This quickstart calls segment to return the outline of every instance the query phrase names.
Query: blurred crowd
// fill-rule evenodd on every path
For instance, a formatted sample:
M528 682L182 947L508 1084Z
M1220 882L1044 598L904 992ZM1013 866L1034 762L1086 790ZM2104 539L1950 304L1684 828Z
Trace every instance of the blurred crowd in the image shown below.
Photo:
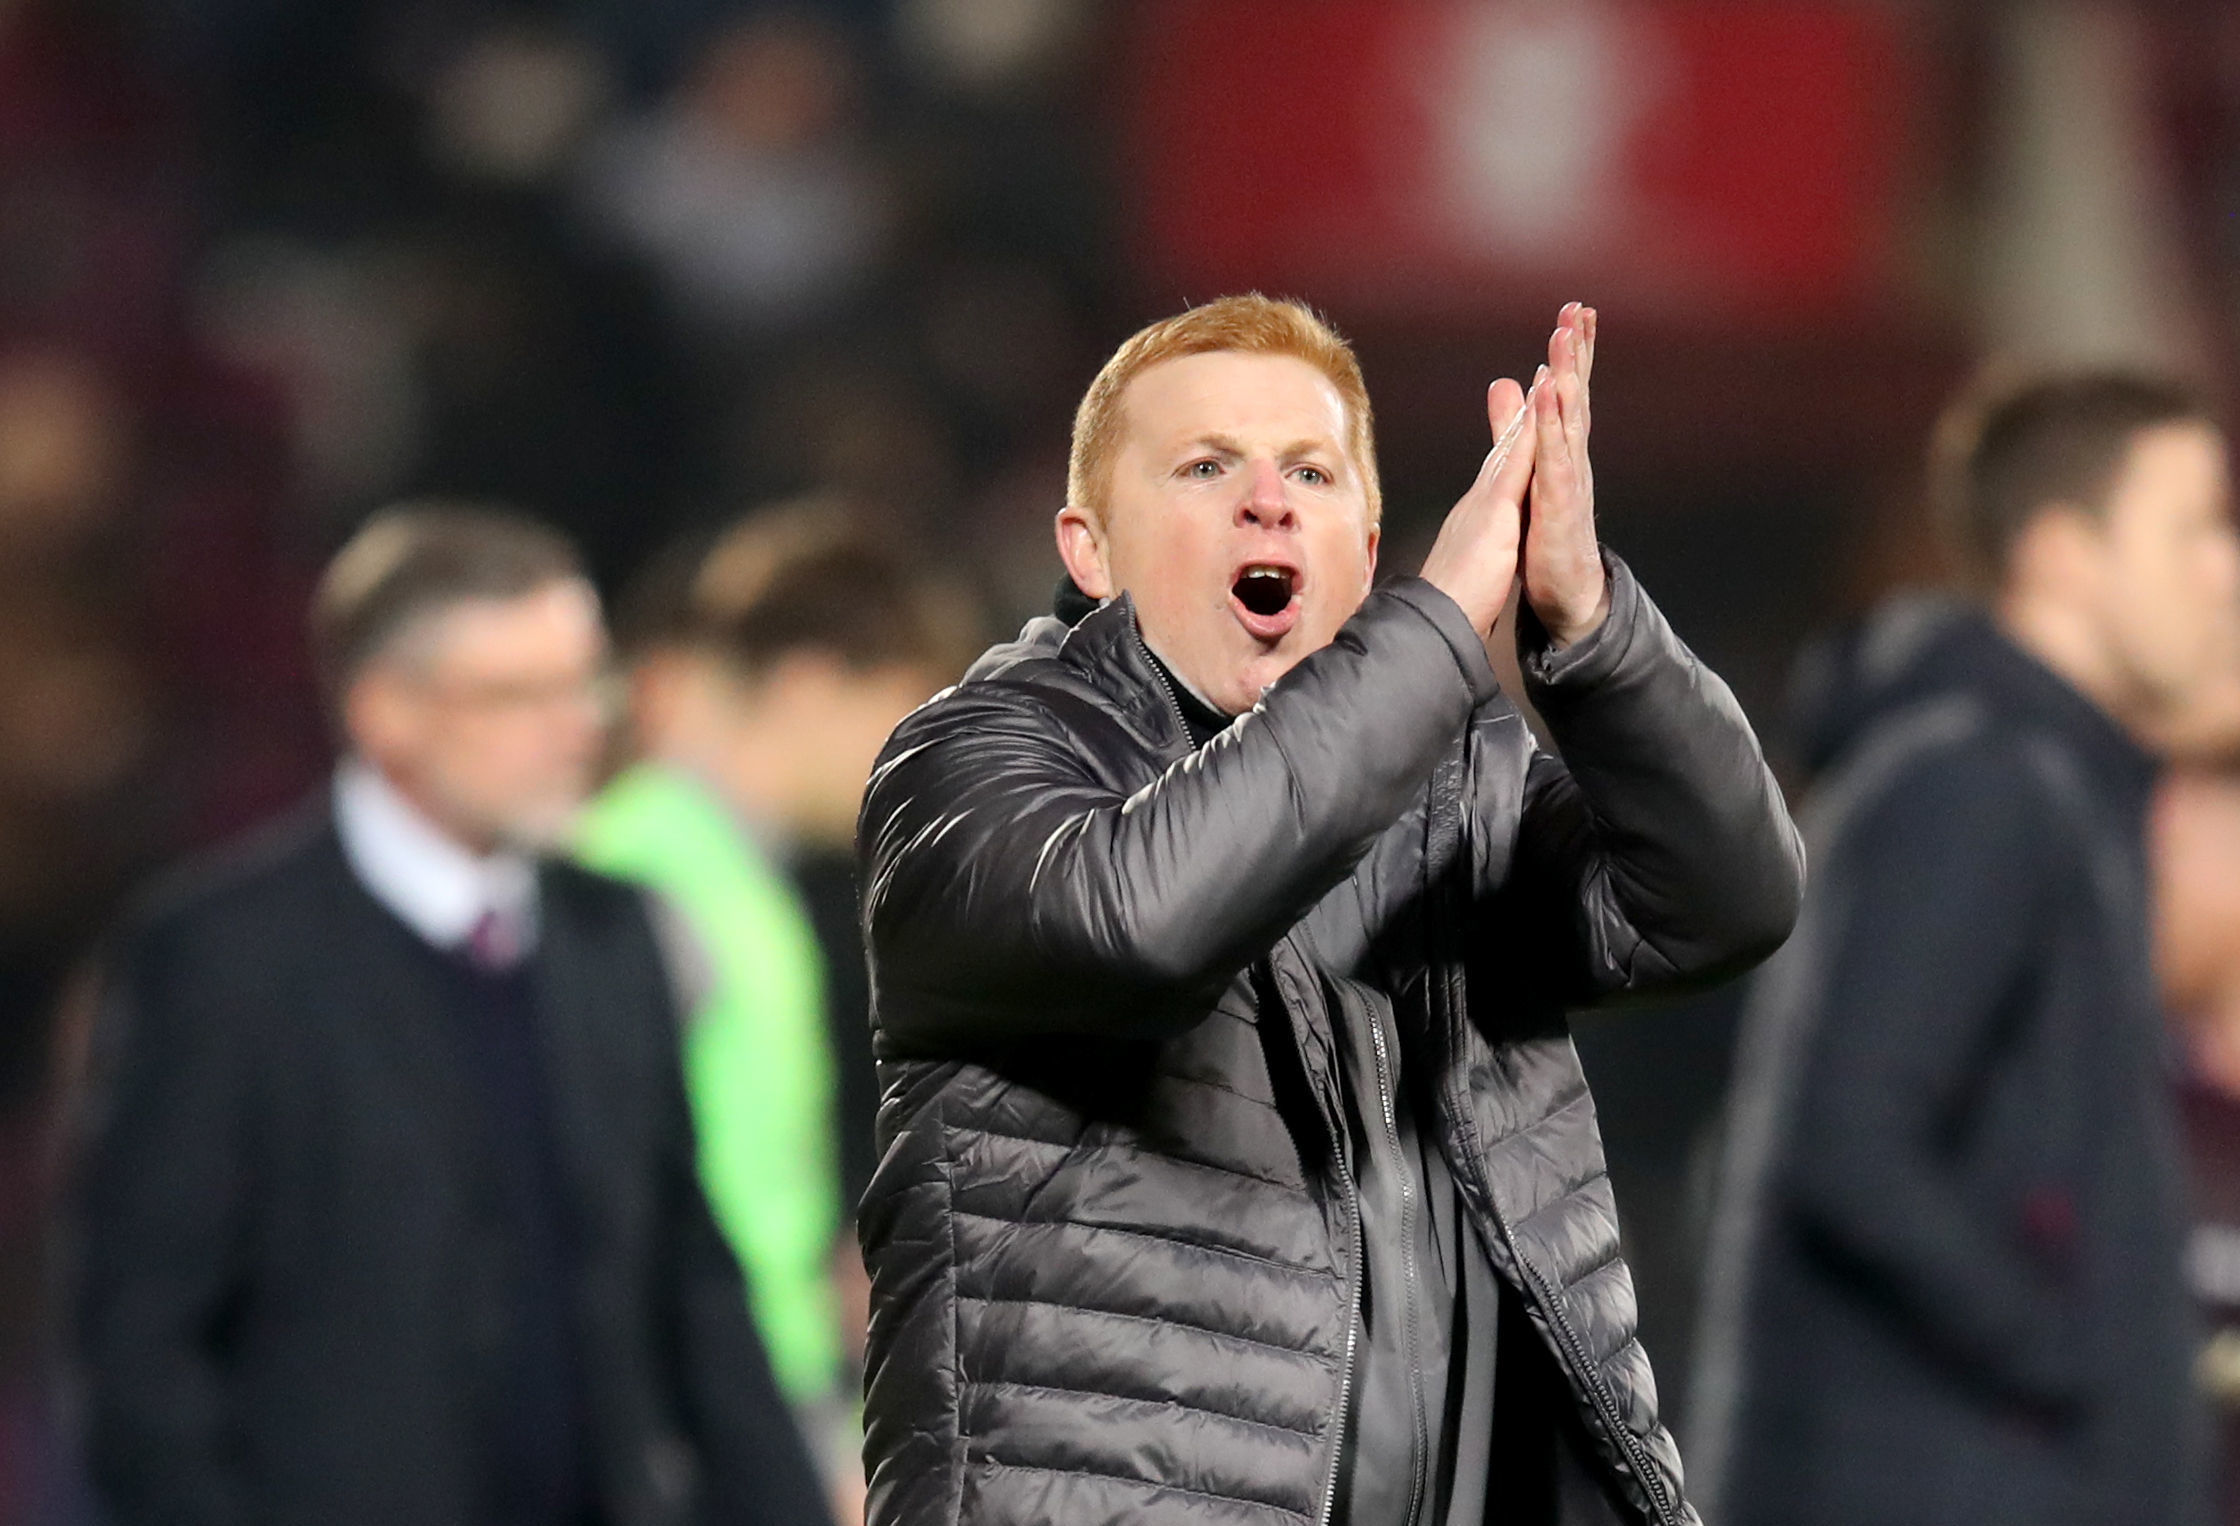
M1015 605L1045 560L1010 504L1047 498L1061 470L1050 449L1108 271L1097 223L1099 162L1057 106L1097 19L1081 5L741 8L725 5L147 5L41 0L9 7L0 38L6 284L0 295L0 531L7 539L5 907L9 980L39 981L37 950L67 947L123 879L183 844L211 840L284 802L318 771L324 746L298 633L311 578L340 540L373 506L424 491L528 505L576 538L610 594L657 549L757 502L811 489L859 494L901 542L937 542Z
M1048 608L1072 404L1106 349L1145 317L1214 294L1143 238L1147 166L1220 177L1140 121L1138 104L1195 77L1161 47L1187 7L1094 0L329 0L17 0L0 4L0 1520L98 1521L84 1463L93 1433L61 1294L82 1249L57 1224L119 987L94 973L158 871L335 790L335 761L375 747L347 700L362 671L306 639L306 617L343 569L431 522L547 526L566 545L523 582L429 581L416 611L581 583L598 594L595 673L482 672L474 725L517 727L560 773L565 856L652 888L658 982L617 980L616 1010L682 1023L678 1081L698 1137L698 1188L755 1325L705 1336L711 1353L760 1347L791 1429L733 1417L815 1475L808 1512L860 1513L856 1390L866 1295L849 1217L871 1169L876 1104L850 842L862 783L885 733L991 639ZM1802 801L1815 760L1782 711L1788 666L1809 633L1894 587L1937 575L1918 465L1935 411L1985 351L2181 371L2227 396L2240 340L2240 27L2222 6L2052 3L1995 8L1867 0L1770 9L1867 17L1902 40L1907 124L1866 295L1690 307L1691 270L1633 277L1641 319L1613 300L1596 440L1608 536L1745 702ZM2189 1381L2234 1432L2240 1412L2240 683L2169 728L2150 821L2168 1068L2193 1194L2184 1270L2209 1332ZM1740 996L1582 1023L1655 1352L1681 1432ZM1570 271L1527 261L1508 301L1467 308L1302 288L1360 340L1390 457L1388 567L1406 570L1478 458L1482 383ZM494 1166L527 1243L574 1231L538 1219L540 1162ZM469 1000L507 1007L526 947L470 970ZM1298 81L1259 71L1233 85L1279 120ZM1242 186L1203 220L1271 218ZM491 731L446 734L473 774Z
M785 928L796 1021L834 1019L846 1065L827 1056L821 1031L795 1033L798 1069L764 1076L764 1097L801 1093L751 1124L828 1163L783 1250L765 1252L791 1332L771 1344L790 1391L845 1386L826 1264L867 1166L869 1067L860 960L820 952L854 947L850 793L884 729L976 645L981 599L1015 609L1048 593L1040 513L1062 491L1065 394L1112 280L1097 191L1105 169L1068 94L1104 24L1097 7L1066 3L747 6L717 3L291 6L33 1L0 9L0 856L0 1517L60 1510L77 1468L52 1429L45 1213L63 1170L53 1079L73 1071L96 1007L83 963L131 886L185 850L226 839L315 789L333 743L303 628L325 560L373 508L422 493L524 507L570 536L625 622L660 748L709 748L710 710L688 665L668 660L695 561L748 506L811 490L857 505L890 562L927 555L970 572L946 598L940 641L849 713L821 668L788 677L773 734L795 747L852 725L841 759L794 753L763 773L779 804L743 806L798 867L813 947ZM629 811L658 812L649 787L602 822L593 843L620 864L644 852Z

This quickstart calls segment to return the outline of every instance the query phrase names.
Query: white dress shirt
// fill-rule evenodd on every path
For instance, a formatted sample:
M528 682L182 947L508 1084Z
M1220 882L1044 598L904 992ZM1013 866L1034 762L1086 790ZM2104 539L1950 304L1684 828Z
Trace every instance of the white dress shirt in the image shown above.
M463 949L485 916L494 914L511 949L523 956L533 949L538 926L536 866L529 857L510 850L479 856L449 837L368 763L352 758L338 768L333 791L335 818L346 859L364 887L431 945L447 949Z

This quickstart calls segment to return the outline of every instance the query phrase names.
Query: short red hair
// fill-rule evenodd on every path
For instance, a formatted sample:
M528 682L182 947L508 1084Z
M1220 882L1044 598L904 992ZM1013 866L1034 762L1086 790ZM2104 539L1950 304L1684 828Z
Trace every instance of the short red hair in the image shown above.
M1286 356L1305 361L1330 381L1344 405L1348 422L1345 446L1362 476L1370 524L1381 519L1381 491L1376 464L1371 407L1360 365L1350 345L1327 321L1301 302L1254 293L1219 298L1150 324L1125 341L1096 375L1078 407L1073 428L1067 489L1069 504L1101 518L1112 460L1120 445L1124 391L1139 373L1162 362L1197 354L1225 352Z

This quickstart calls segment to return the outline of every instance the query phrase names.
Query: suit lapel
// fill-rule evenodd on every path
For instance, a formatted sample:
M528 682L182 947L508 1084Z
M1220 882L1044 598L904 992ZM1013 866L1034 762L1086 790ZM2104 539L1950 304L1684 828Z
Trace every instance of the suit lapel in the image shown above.
M613 990L607 932L578 905L565 876L548 867L540 875L541 932L531 968L556 1154L581 1214L610 1198L603 1188L618 1132L605 1122L616 1113L615 1090L629 1081L613 1062L612 1006L604 997Z

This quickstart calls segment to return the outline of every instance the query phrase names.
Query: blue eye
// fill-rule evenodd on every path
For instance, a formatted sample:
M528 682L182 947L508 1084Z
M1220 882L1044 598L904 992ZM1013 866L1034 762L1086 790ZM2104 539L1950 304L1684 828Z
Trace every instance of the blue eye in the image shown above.
M1319 468L1309 466L1300 469L1300 476L1311 486L1322 486L1329 485L1331 478Z
M1192 476L1200 480L1210 480L1219 473L1219 464L1209 459L1193 462L1187 469Z

